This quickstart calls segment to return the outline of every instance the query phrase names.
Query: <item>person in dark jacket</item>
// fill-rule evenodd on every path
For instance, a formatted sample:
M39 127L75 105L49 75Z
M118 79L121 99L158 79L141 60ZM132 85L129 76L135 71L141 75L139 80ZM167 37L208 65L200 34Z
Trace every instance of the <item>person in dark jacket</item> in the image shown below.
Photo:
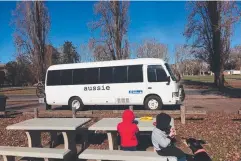
M163 156L173 156L177 157L178 161L186 161L185 153L181 150L172 144L172 141L175 136L175 130L171 127L170 122L171 124L171 117L168 115L164 113L161 113L157 115L156 120L156 127L153 129L152 134L152 143L156 152L160 155Z
M138 144L137 136L136 136L139 131L139 129L137 125L134 122L135 117L133 112L130 110L125 110L123 113L122 118L122 122L118 124L117 129L118 133L120 137L121 145L121 150L128 151L135 151Z

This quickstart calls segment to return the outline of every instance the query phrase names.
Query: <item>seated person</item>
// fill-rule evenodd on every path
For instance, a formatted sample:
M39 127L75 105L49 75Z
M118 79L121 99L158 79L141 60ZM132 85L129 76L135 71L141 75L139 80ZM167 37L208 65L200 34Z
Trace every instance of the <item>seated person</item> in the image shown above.
M139 130L138 126L134 122L135 117L133 112L130 110L125 110L123 113L122 118L122 122L118 124L117 129L118 133L120 137L121 145L121 150L128 151L135 151L138 144L137 136L136 136L139 131Z
M168 115L164 113L161 113L157 115L156 120L156 127L153 129L151 139L152 139L152 143L156 152L161 156L173 156L177 157L178 161L186 161L185 153L181 150L172 144L172 138L173 140L175 136L175 132L174 128L172 128L170 124L171 120L171 117Z

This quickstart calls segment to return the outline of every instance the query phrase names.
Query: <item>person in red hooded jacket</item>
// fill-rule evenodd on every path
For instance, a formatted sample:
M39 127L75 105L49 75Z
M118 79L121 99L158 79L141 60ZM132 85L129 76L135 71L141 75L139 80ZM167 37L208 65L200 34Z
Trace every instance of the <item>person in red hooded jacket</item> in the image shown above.
M119 133L121 144L121 150L128 151L135 151L138 144L137 136L136 136L139 131L139 130L138 126L134 122L135 117L133 112L130 110L125 110L122 115L122 122L118 124L117 129L118 133Z

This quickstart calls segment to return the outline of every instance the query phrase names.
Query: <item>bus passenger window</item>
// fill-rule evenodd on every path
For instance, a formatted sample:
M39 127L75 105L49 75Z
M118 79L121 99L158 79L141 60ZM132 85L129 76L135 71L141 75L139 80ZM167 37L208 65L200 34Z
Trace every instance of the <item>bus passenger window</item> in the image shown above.
M88 84L98 84L99 82L99 68L90 68L86 69L86 76L85 83Z
M72 70L62 70L61 73L61 85L72 85Z
M74 69L73 72L73 84L76 85L81 84L85 84L85 76L86 78L85 73L85 69Z
M111 67L103 67L101 68L100 69L100 78L99 82L100 84L111 83L113 82L113 68Z
M143 82L143 76L142 65L132 65L134 66L129 66L128 69L128 82L131 83L139 82Z
M60 84L60 70L50 70L49 72L48 70L47 79L47 86L61 85Z
M118 67L114 67L114 77L113 75L114 82L112 83L127 83L127 66L116 66Z

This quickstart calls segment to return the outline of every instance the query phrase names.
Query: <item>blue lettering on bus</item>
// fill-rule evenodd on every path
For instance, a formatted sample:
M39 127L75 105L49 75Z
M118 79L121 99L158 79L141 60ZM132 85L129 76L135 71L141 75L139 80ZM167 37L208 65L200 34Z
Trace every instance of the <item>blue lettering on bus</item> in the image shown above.
M144 92L141 90L129 90L129 94L142 94Z

